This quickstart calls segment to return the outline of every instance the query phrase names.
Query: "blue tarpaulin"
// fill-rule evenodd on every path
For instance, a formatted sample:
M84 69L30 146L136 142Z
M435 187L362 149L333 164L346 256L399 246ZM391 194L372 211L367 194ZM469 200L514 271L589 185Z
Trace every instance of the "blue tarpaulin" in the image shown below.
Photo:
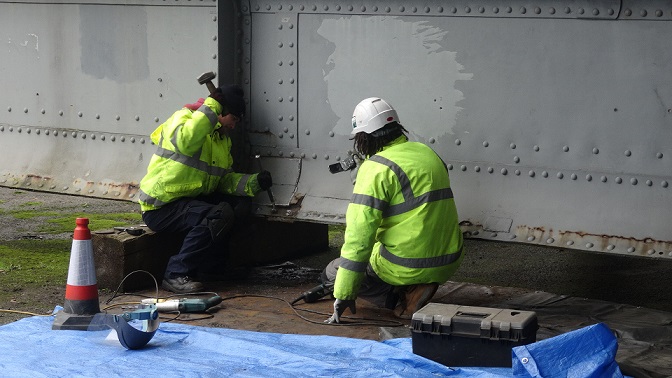
M199 327L174 323L162 323L155 335L145 348L138 350L126 350L114 337L114 331L76 331L51 329L53 319L49 317L30 317L0 327L0 370L5 377L46 377L135 376L150 373L168 377L217 377L221 376L242 377L321 377L338 376L361 377L426 377L449 376L472 377L514 377L512 368L450 368L413 354L410 338L393 339L382 342L341 337L266 333L218 328ZM537 358L537 363L543 362L543 358Z

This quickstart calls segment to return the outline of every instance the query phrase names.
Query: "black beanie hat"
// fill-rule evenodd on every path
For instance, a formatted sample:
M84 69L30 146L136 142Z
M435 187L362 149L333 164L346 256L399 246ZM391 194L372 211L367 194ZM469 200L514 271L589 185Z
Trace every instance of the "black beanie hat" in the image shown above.
M228 112L240 118L244 118L245 110L244 91L240 86L236 85L222 85L220 89L226 103L221 105L224 105Z

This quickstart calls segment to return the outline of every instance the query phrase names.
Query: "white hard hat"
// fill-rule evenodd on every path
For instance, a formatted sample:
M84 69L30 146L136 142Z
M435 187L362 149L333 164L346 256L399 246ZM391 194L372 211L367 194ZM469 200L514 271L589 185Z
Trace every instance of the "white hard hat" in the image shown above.
M355 108L352 118L352 122L353 128L351 134L352 135L362 132L369 134L377 130L382 128L389 123L394 122L399 122L397 113L388 102L378 97L372 97L361 101Z

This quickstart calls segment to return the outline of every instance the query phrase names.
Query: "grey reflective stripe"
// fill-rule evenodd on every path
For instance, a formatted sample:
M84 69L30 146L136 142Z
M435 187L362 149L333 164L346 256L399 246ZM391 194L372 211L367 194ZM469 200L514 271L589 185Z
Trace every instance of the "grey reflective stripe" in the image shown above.
M412 200L414 197L409 178L401 168L397 164L390 160L381 156L377 155L373 155L369 160L374 161L387 166L394 172L400 182L402 194L406 201Z
M207 105L203 105L197 110L205 114L208 119L213 126L217 124L218 120L217 114L209 107Z
M406 258L397 256L389 252L381 243L380 252L380 256L397 265L408 268L433 268L446 266L458 260L462 253L462 249L455 253L435 257L419 258Z
M365 272L368 264L368 260L367 262L358 262L347 259L343 257L339 258L341 259L339 266L340 267L353 271L358 272Z
M139 192L139 197L138 195L139 200L145 203L158 207L164 206L166 203L149 195L140 189Z
M157 156L175 161L190 167L204 172L210 175L219 176L223 176L231 171L230 169L220 168L222 167L211 166L197 158L191 157L166 149L162 147L158 146L155 153Z
M413 199L400 204L392 205L383 212L383 217L389 217L405 213L418 207L424 204L436 201L453 198L453 193L451 188L446 188L425 193Z
M237 186L236 191L237 195L246 195L245 189L248 181L250 180L251 176L252 175L243 175L240 179Z
M359 194L353 194L351 201L351 203L364 205L370 207L377 209L381 211L385 211L389 206L388 202L381 200L371 196Z

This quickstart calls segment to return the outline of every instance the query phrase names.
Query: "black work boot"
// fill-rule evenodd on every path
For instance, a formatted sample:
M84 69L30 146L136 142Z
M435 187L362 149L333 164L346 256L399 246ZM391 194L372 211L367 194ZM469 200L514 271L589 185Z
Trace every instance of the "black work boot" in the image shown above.
M180 294L196 292L203 290L203 284L197 281L191 280L193 279L187 276L172 278L164 278L162 284L162 288L171 292Z

